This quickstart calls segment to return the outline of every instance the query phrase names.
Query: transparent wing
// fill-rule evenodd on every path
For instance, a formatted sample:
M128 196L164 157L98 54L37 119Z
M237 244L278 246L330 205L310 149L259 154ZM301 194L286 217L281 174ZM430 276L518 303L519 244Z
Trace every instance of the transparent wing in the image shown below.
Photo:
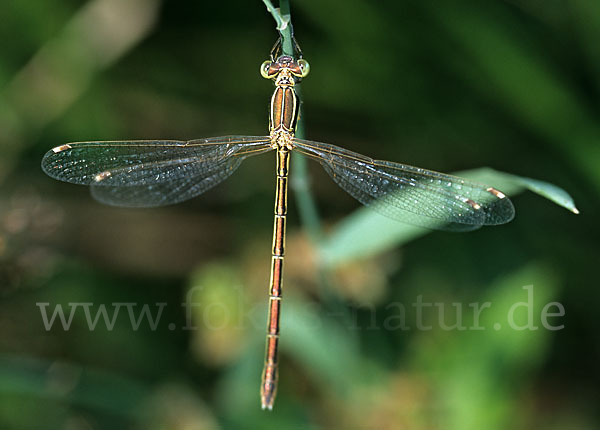
M293 143L296 150L320 162L328 173L338 185L362 203L391 218L404 222L428 228L456 231L470 231L485 225L494 225L506 223L514 218L514 207L508 198L501 192L493 188L457 177L393 162L375 160L357 153L332 145L294 138Z
M90 185L93 197L103 203L119 206L136 207L152 207L177 203L192 198L213 187L228 177L246 157L271 150L269 138L264 136L228 136L187 141L125 141L85 142L73 143L55 147L46 154L42 161L42 170L55 179L77 184Z

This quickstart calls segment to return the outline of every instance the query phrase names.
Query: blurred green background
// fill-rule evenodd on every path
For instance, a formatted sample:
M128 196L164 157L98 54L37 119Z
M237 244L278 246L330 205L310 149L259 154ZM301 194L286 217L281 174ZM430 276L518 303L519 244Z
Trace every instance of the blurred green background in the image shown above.
M260 0L239 2L160 2L156 0L47 0L30 2L5 2L0 10L0 150L0 429L243 429L247 428L590 429L600 426L599 405L598 265L600 166L600 2L589 0L562 2L523 1L462 2L297 0L291 4L296 35L312 70L302 85L307 138L336 144L371 156L449 172L485 166L558 184L571 194L582 214L577 216L530 192L513 197L517 213L513 223L466 234L436 232L412 239L407 235L372 244L389 233L382 227L368 235L351 229L359 204L338 188L317 165L309 164L309 179L324 233L317 246L301 223L293 192L290 199L281 345L280 389L273 412L261 412L258 392L264 344L274 190L274 155L250 158L229 180L197 199L176 206L144 210L113 209L94 202L86 188L53 181L42 173L39 160L49 148L71 141L158 138L187 139L231 134L266 135L268 102L273 86L257 72L276 38L273 21ZM51 314L58 304L74 316L67 331L56 321L50 330L44 329L43 310ZM562 304L565 314L547 319L561 330L545 330L540 320L547 303ZM364 250L359 258L335 258L331 253L349 246ZM490 303L476 325L470 304ZM507 324L511 307L516 323L539 329L516 330ZM139 315L144 306L157 321L155 328ZM111 327L98 311L104 305L110 318L121 305Z

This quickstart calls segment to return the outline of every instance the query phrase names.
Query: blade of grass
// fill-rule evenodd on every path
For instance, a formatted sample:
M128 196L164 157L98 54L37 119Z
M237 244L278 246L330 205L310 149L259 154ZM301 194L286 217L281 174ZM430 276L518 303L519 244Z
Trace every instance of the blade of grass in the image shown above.
M361 208L341 221L331 235L321 242L320 253L325 267L334 267L342 263L369 256L408 242L433 231L398 222L385 217L367 208ZM482 168L466 171L458 172L457 175L482 183L490 184L500 189L509 196L513 196L525 190L529 190L546 198L576 214L579 213L570 195L560 188L550 183L497 171L489 168Z

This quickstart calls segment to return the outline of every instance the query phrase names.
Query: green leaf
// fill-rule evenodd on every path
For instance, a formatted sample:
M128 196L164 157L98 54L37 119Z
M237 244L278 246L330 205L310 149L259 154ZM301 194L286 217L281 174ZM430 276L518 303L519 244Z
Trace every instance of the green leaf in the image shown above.
M502 172L489 168L482 168L472 170L457 172L456 175L483 183L492 183L508 195L510 196L515 195L524 190L528 190L544 197L576 214L580 214L572 198L566 191L559 187L550 183L543 181Z
M326 267L333 267L348 261L366 257L405 243L429 233L433 231L395 221L385 217L367 208L361 208L341 221L331 235L322 242L320 252ZM481 168L467 171L458 172L457 175L474 181L491 185L501 190L509 196L513 196L525 190L529 190L542 196L569 210L575 214L579 213L570 195L562 189L550 183L497 171L489 168Z

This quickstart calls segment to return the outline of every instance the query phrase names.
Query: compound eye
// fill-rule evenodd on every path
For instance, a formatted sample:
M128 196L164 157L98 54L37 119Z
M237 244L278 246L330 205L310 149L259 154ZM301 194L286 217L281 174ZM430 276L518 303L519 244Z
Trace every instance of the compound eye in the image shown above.
M310 69L310 65L309 64L306 60L302 59L298 59L297 63L301 70L301 76L302 78L306 77L309 73Z
M267 60L261 64L260 69L261 76L267 79L271 79L271 77L269 74L269 70L271 65L271 61Z

